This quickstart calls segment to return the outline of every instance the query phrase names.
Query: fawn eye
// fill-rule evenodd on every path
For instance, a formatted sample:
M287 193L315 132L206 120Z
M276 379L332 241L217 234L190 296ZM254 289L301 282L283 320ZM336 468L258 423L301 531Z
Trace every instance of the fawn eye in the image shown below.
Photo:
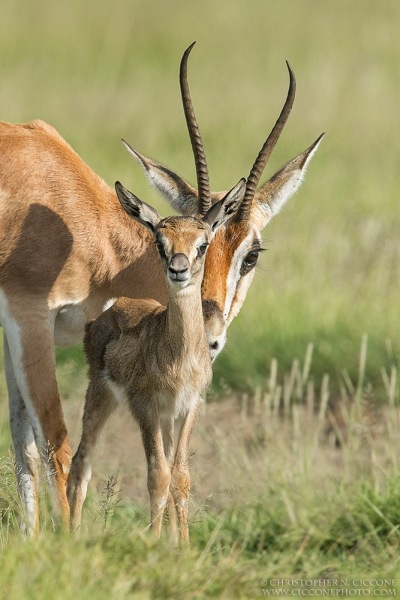
M241 269L241 276L244 276L254 268L257 262L261 248L256 250L253 250L247 254L247 255L243 261Z
M157 241L156 244L157 249L161 258L165 259L166 257L166 256L163 244L161 242Z
M209 244L207 243L203 243L205 244L200 245L198 249L198 257L200 257L204 255L206 251Z

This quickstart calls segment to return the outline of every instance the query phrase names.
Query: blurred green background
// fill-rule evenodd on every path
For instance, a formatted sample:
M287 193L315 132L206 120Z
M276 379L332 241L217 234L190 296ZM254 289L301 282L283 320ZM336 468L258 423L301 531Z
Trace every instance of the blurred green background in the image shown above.
M189 75L193 99L207 151L213 189L226 189L246 176L285 99L288 81L285 59L289 61L297 76L297 96L291 116L265 174L265 178L327 131L299 192L264 231L265 252L242 311L230 328L227 347L215 365L214 397L231 394L230 400L209 405L191 442L194 456L190 553L172 549L165 539L156 545L143 532L148 522L143 455L137 430L122 408L101 438L81 538L51 535L54 523L42 509L42 534L31 543L21 543L16 516L21 512L16 493L8 427L5 381L0 371L0 552L0 595L9 598L115 599L124 598L255 598L269 577L358 577L398 578L399 553L398 370L399 363L400 225L399 189L400 7L398 0L218 0L70 0L66 2L31 0L2 0L0 22L0 119L19 123L41 118L54 125L92 169L112 185L117 178L166 215L170 210L149 187L140 169L120 144L121 137L194 183L195 171L179 95L178 68L184 48L198 40L190 58ZM57 352L59 382L73 449L77 444L86 379L81 346ZM327 387L313 397L329 373L330 400L337 400L336 391L356 401L335 420L326 408ZM313 361L299 394L289 374L296 358L303 362L309 343L314 345ZM284 414L269 406L277 388L267 388L272 357L278 360L278 387L283 382ZM118 506L109 528L105 519L120 499L105 496L103 479L113 473L119 481L125 506ZM363 334L369 337L364 383L360 384L359 352ZM363 399L390 400L375 417ZM236 393L242 389L254 390L254 398Z
M338 0L329 3L315 0L185 1L94 0L61 2L3 0L0 24L0 119L20 123L39 117L54 125L87 163L111 185L117 178L167 215L170 207L160 201L119 141L121 137L194 183L194 165L179 98L178 70L181 53L194 39L198 42L191 56L189 76L193 99L206 147L213 189L225 189L246 176L285 99L288 80L285 59L290 62L296 74L298 90L293 112L265 174L269 175L308 145L323 131L327 133L298 194L264 232L266 251L244 306L230 330L228 344L215 369L216 389L224 384L233 389L251 387L267 379L271 357L277 357L280 375L288 371L294 359L304 357L308 343L315 344L312 372L317 383L327 371L334 386L339 384L344 370L355 382L361 336L368 333L367 380L379 389L382 368L398 364L400 268L398 234L400 228L399 113L400 72L399 3L395 0ZM72 359L78 370L83 368L81 348L58 352L60 364Z

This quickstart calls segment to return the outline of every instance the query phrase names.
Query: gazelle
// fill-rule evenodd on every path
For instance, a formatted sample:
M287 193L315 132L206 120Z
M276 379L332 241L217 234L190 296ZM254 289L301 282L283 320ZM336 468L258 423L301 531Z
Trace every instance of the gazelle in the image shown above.
M23 125L0 123L0 317L4 333L4 359L9 399L11 432L16 456L18 485L26 511L27 530L33 531L38 529L38 510L36 473L39 456L44 457L65 523L69 518L66 485L71 455L55 374L54 344L67 345L82 341L85 323L99 315L107 301L115 297L150 298L165 303L167 299L161 263L150 233L122 210L114 191L88 167L52 127L39 120ZM306 168L321 139L288 163L257 191L257 186L263 170L290 112L295 90L294 76L290 70L289 93L280 116L252 168L241 209L213 238L207 255L203 283L203 309L210 349L214 357L222 348L229 323L240 309L253 276L260 248L260 232L299 186ZM165 167L131 150L148 175L150 180L176 210L184 214L205 214L213 202L223 197L223 193L210 193L204 149L192 106L187 81L187 63L191 46L184 54L181 62L180 81L183 105L194 152L198 183L198 191Z
M72 463L68 481L68 495L71 511L71 526L74 531L80 526L82 508L91 474L91 455L105 421L120 400L127 402L130 410L140 427L148 468L148 486L151 508L151 523L158 537L160 533L163 513L168 501L170 492L178 515L181 541L188 541L188 500L190 488L189 462L189 441L202 393L211 381L212 373L208 342L205 334L201 295L205 254L212 237L220 226L234 214L243 196L245 180L242 180L225 198L212 206L202 218L177 216L163 219L154 209L141 201L117 182L116 189L122 205L131 216L151 231L162 262L168 288L168 303L166 307L153 300L120 299L93 322L87 325L84 341L85 352L89 368L89 382L84 410L82 438ZM182 420L176 450L174 452L174 424L177 419Z

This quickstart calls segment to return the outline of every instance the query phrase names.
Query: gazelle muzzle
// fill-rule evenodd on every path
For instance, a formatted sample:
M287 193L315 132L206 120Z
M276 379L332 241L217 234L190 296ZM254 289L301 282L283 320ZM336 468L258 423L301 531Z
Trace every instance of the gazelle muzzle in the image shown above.
M212 361L216 358L225 344L226 340L226 326L223 314L216 302L212 300L203 300L202 305L203 311L203 315L205 322L207 339L209 347L210 356Z
M171 257L168 267L168 277L170 281L174 283L177 282L181 283L186 282L190 279L190 264L188 259L186 255L182 253L177 253Z

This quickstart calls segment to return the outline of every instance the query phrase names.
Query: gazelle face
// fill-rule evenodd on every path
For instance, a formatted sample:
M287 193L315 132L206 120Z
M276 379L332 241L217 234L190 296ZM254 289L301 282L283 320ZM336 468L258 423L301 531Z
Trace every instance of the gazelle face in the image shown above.
M220 229L213 240L207 253L205 271L202 287L203 302L213 302L220 314L226 328L238 313L242 305L254 275L256 265L262 248L260 234L254 225L250 222L243 224L233 220Z
M249 223L245 226L239 224L233 220L220 229L211 242L206 255L204 275L202 285L203 312L211 356L213 361L224 347L226 341L227 329L231 321L238 313L243 303L253 278L259 254L262 250L260 235L256 227Z
M199 219L187 217L168 217L160 222L155 231L155 241L167 278L168 284L176 289L182 289L198 281L198 278L203 276L205 255L211 238L211 228Z

